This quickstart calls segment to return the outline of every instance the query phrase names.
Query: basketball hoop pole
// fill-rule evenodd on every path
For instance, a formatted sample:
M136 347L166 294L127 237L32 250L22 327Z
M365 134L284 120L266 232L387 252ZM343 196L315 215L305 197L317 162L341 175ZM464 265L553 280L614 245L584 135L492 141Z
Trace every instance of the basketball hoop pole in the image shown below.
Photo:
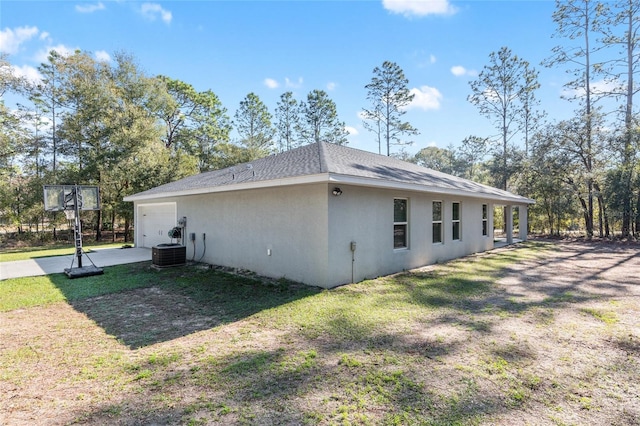
M75 225L74 227L75 239L76 254L79 268L82 268L82 241L81 224L79 214L80 210L78 200L78 185L76 184L73 191L74 201Z

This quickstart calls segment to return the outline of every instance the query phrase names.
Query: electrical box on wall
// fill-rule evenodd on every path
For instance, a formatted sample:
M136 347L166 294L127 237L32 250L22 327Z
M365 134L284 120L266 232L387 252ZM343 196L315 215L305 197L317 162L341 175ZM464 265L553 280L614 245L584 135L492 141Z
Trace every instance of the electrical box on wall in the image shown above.
M196 234L194 233L190 233L189 236L191 241L195 241L196 239Z

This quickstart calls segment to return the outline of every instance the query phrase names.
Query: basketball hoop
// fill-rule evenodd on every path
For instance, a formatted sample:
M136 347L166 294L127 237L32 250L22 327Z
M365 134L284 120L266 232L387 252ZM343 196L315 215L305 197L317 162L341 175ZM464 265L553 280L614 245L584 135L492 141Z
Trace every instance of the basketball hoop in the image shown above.
M99 188L96 186L72 185L44 185L44 205L46 211L64 211L66 218L74 221L74 236L76 251L75 257L72 261L71 267L64 270L69 278L81 277L102 274L104 270L95 266L87 254L87 257L91 262L92 266L82 266L82 259L83 252L82 245L82 236L80 216L80 211L91 210L100 210L100 205ZM77 258L78 268L73 268L74 259Z

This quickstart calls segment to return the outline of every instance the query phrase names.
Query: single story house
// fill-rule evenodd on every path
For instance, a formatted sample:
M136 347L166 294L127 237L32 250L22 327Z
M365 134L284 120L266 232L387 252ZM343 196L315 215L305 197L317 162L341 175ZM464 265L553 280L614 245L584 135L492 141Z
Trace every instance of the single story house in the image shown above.
M188 260L249 270L267 277L284 278L326 288L422 266L494 248L493 213L495 205L505 206L507 213L507 241L513 242L512 208L519 208L519 239L526 240L527 208L533 200L488 186L442 173L394 158L329 143L314 143L247 163L192 176L126 197L125 201L134 201L135 245L143 248L171 242L167 232L181 222Z

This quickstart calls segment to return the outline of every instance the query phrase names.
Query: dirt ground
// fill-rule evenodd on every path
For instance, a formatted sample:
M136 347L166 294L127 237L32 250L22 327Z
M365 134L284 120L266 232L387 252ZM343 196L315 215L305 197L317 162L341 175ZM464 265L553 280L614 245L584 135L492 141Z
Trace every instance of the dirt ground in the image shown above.
M476 395L458 409L477 410L479 417L468 416L463 424L550 425L640 425L640 245L557 241L543 256L512 264L502 272L497 284L475 307L471 299L465 313L449 322L440 318L387 344L412 356L419 349L429 370L414 373L446 394L447 380L460 382L471 375ZM297 341L279 342L281 332L267 328L242 341L249 327L241 322L209 331L226 322L222 314L154 287L101 297L115 299L110 312L98 297L79 302L0 313L0 424L168 424L184 422L184 418L174 414L154 417L153 404L178 404L198 400L205 392L196 380L184 382L161 395L153 393L160 385L135 388L116 373L124 369L144 381L142 361L153 359L154 350L172 355L181 352L180 364L167 373L171 378L206 368L198 351L206 346L220 351L212 357L230 350L237 340L247 347L298 345ZM115 402L129 399L150 405L144 417ZM288 403L301 404L300 411L322 400L320 397L303 403L292 397ZM511 405L490 398L480 399L485 394L501 394ZM292 424L298 421L272 417L268 423ZM89 407L104 406L98 414L82 415ZM2 363L3 358L17 360L16 366ZM158 397L174 398L168 403ZM224 420L203 423L224 424Z

